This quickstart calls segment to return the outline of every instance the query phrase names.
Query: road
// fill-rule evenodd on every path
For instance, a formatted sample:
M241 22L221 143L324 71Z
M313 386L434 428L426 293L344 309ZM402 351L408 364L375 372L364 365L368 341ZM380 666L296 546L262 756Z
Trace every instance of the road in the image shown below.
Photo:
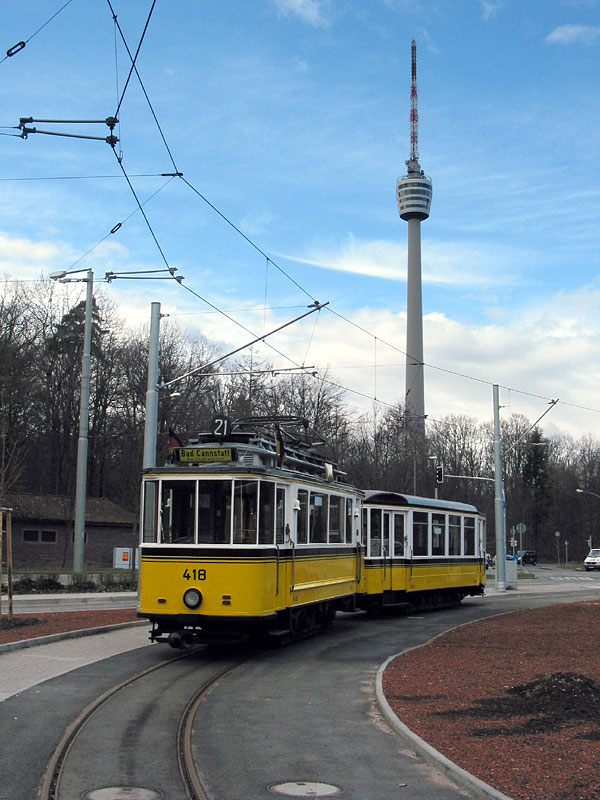
M391 655L422 644L450 627L505 612L600 596L600 574L571 574L540 568L540 578L521 581L519 590L498 594L491 588L488 597L467 599L460 608L400 617L370 619L363 614L340 614L330 632L282 649L257 652L216 685L201 702L192 735L192 755L209 797L215 800L272 799L274 784L292 782L299 786L313 782L341 787L347 800L389 800L410 795L411 800L457 800L472 796L457 787L435 766L419 756L389 729L375 701L375 677L378 667ZM0 726L4 733L0 761L0 800L31 800L52 751L65 729L85 706L116 683L161 662L170 662L149 681L134 684L102 713L94 717L66 763L59 800L93 796L100 787L133 787L162 791L161 775L176 781L177 745L174 734L182 707L204 678L202 670L211 667L201 649L193 659L175 663L177 652L160 645L139 646L139 633L134 633L132 649L72 670L0 702ZM168 796L179 797L180 789L173 784ZM65 657L73 644L64 641ZM43 647L32 649L43 659ZM23 665L32 652L23 651Z

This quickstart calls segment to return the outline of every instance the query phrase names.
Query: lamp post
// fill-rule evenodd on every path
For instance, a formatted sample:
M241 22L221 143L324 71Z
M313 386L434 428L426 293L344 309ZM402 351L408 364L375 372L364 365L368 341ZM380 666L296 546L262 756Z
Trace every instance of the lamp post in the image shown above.
M51 273L50 278L62 283L75 282L83 282L87 283L81 378L78 446L77 457L74 532L73 563L73 573L82 573L84 561L85 517L87 478L90 382L91 348L91 339L94 274L92 270L59 271ZM80 278L69 278L68 275L86 271L86 277Z
M597 498L598 499L600 499L600 494L595 493L588 490L584 490L580 488L576 488L576 492L580 494L588 494ZM592 537L590 533L590 536L587 542L591 551L592 548Z

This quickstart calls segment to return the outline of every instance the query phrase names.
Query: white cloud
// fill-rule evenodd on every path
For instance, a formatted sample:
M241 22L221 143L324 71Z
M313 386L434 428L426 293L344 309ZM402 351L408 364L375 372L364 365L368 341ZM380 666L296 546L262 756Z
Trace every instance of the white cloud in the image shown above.
M503 4L502 0L495 0L495 2L490 2L490 0L481 0L482 12L482 18L486 21L496 16Z
M585 45L592 45L600 36L600 26L595 26L568 24L554 29L544 40L550 44L556 44L567 45L577 43L581 43Z
M548 408L549 398L561 400L544 419L544 425L577 437L596 430L600 424L600 414L592 410L600 382L596 356L600 327L600 287L594 285L571 292L560 292L543 306L533 297L530 306L509 318L481 324L454 319L442 312L424 315L424 329L426 413L432 421L450 414L465 414L486 423L492 420L492 382L501 385L502 416L520 412L533 422ZM346 405L362 413L373 408L373 397L384 407L404 400L406 312L364 305L352 312L333 307L334 312L345 314L346 319L324 309L266 339L279 353L262 343L254 346L255 355L282 369L296 363L329 370L330 379L347 388ZM224 354L294 318L296 310L259 310L252 298L230 314L248 329L244 330L217 314L208 312L174 284L161 288L162 312L187 332L204 335ZM125 282L112 284L106 292L119 303L120 312L128 325L148 325L150 310L148 299ZM227 297L211 297L211 303L230 310Z
M323 12L322 4L317 0L275 0L275 3L280 12L287 17L298 17L304 22L315 27L322 27L328 24Z
M22 279L38 278L42 272L48 272L55 268L63 268L64 260L68 258L67 249L63 249L60 245L50 242L34 242L24 238L14 238L0 232L0 271L8 273Z
M429 240L422 258L423 282L432 284L477 287L500 284L504 286L515 283L515 278L507 274L502 263L507 253L504 247L502 257L487 245L484 249L475 245L471 247L449 242L437 242ZM387 240L359 240L350 234L344 244L328 248L317 244L304 256L279 255L286 259L326 269L398 281L406 281L407 248L405 244ZM511 263L519 263L518 257Z

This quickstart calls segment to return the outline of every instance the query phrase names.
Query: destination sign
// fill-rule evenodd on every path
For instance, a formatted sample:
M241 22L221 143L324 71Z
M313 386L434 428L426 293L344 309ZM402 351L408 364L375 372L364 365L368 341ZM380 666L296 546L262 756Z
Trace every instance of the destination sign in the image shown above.
M200 463L231 462L237 460L237 453L235 448L202 448L184 447L176 449L177 461L184 463Z

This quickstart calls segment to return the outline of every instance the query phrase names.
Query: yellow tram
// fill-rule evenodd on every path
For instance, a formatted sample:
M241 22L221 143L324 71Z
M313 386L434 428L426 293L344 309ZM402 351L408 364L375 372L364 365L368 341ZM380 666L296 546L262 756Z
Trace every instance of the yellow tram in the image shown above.
M339 610L377 612L388 606L437 605L460 601L464 596L484 593L485 521L474 506L377 491L362 491L350 485L339 470L320 456L307 438L282 433L278 419L276 436L266 434L263 426L271 420L247 421L233 429L221 418L217 429L221 435L207 434L173 450L169 465L146 470L142 478L139 615L152 621L151 639L179 647L258 634L292 638L326 626Z
M165 641L176 647L254 632L295 636L327 623L339 609L354 610L356 594L361 584L362 554L360 542L360 493L346 483L335 467L316 455L309 442L286 443L270 438L251 425L217 441L211 434L173 451L173 464L148 470L143 476L140 563L140 615L153 621L152 640Z

